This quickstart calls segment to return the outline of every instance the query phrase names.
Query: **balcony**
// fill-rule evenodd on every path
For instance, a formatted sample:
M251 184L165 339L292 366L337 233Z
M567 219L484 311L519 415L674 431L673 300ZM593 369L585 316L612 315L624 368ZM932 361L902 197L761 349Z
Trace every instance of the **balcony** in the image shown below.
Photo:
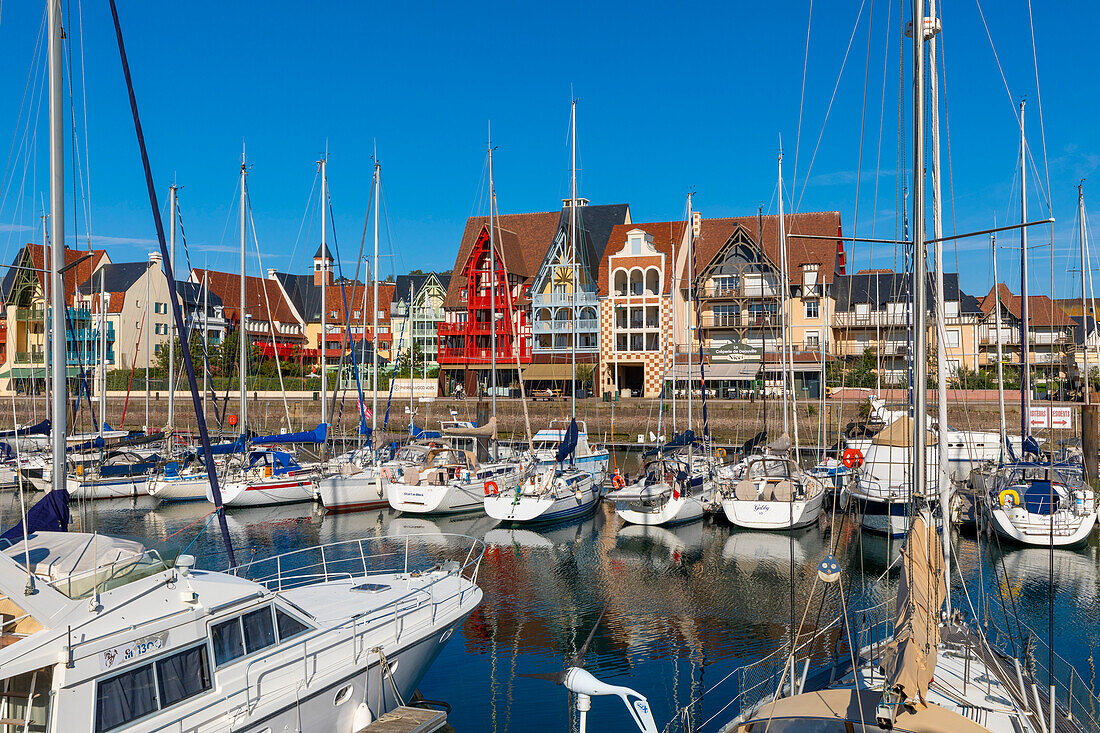
M579 307L590 306L595 307L598 301L596 293L591 292L577 292L575 302L573 296L567 293L537 294L532 296L532 304L534 308L545 307L570 307L575 306Z
M849 312L834 312L834 326L852 328L867 327L906 327L911 321L910 316L904 312L873 311L866 313Z
M16 319L19 321L33 321L40 322L44 320L45 316L44 310L40 308L16 308Z
M704 313L700 320L699 328L741 328L764 327L777 327L781 326L779 315L771 313L743 312L732 314L724 314Z
M450 346L442 342L438 348L438 355L437 359L439 363L462 364L492 364L494 349L472 346ZM516 357L511 346L498 346L496 350L496 363L503 364L515 363ZM520 345L518 355L521 362L529 362L531 358L531 348L525 339Z
M15 357L15 364L44 364L44 352L16 352Z
M535 320L532 325L532 331L534 335L547 334L564 334L588 332L594 332L598 331L598 319L581 319L576 321L569 320L565 321Z

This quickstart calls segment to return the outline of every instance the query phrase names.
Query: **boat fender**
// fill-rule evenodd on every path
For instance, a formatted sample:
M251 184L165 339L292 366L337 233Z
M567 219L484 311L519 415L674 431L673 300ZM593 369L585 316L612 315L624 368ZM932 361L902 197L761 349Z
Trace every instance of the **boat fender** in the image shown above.
M864 457L861 451L855 448L849 448L844 451L842 461L844 466L850 469L856 467L862 466L864 462Z
M583 491L579 489L578 488L575 492L575 498L577 502L581 502L583 499Z
M484 491L486 496L494 496L498 494L499 490L497 484L493 481L490 480L485 482L484 487Z
M625 479L620 472L616 470L612 478L612 485L614 489L619 490L625 488L626 483Z
M999 505L1003 507L1007 506L1009 497L1011 497L1011 503L1016 506L1020 506L1020 497L1017 491L1010 488L1006 488L999 493L998 500Z
M720 459L724 459L726 456L726 449L719 447L716 451L716 456Z
M389 480L392 476L389 468L384 466L381 469L381 474L383 478Z

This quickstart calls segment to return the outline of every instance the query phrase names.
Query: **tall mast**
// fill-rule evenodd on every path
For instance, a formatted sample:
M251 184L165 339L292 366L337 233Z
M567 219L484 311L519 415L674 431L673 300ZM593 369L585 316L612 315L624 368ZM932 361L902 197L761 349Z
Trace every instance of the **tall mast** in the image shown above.
M328 423L327 368L326 348L327 344L327 274L328 269L327 230L327 204L328 200L327 177L327 155L320 160L321 186L321 214L320 219L321 229L321 324L320 362L321 366L321 423Z
M43 279L45 286L43 290L42 313L42 324L43 328L42 345L43 374L44 386L45 413L49 413L50 388L51 382L50 373L52 361L50 357L52 347L48 342L51 333L50 324L51 312L49 306L50 281ZM47 271L52 260L49 251L49 241L48 226L49 214L44 212L41 217L42 229L42 243L44 260Z
M380 186L380 165L375 154L374 179L375 194L374 199L373 257L372 264L373 283L372 312L372 431L371 436L372 446L375 445L377 425L378 401L377 383L379 360L378 306L379 300L378 268L379 246L379 200L381 195Z
M929 113L929 124L931 139L931 165L934 251L934 271L935 289L934 300L937 354L937 374L938 474L936 484L939 490L941 516L945 519L950 516L950 496L948 451L946 442L947 416L947 383L946 314L944 289L942 213L938 100L937 47L936 36L939 30L939 26L935 0L929 0L929 17L931 24L928 42L930 100ZM950 531L942 531L942 539L947 581L945 585L945 601L947 612L951 614L950 561Z
M1007 433L1003 381L1003 360L1002 339L1001 306L999 286L997 247L995 234L991 234L991 254L993 266L995 307L996 349L997 362L996 367L998 391L999 413L1000 446L999 450L1000 462L1005 462L1007 439Z
M914 371L912 438L912 485L915 491L924 491L926 486L926 427L925 423L927 395L927 331L925 327L927 320L927 255L924 228L925 220L923 167L921 163L925 159L924 142L924 63L923 0L912 0L913 74L913 156L912 217L913 265L914 275L911 281L914 317L917 325L912 331L913 349L912 362Z
M692 301L694 276L694 247L693 204L692 194L688 193L688 210L687 225L689 233L689 243L686 266L688 274L687 284L688 288L687 307L685 311L685 328L687 339L687 377L685 381L687 392L687 431L692 429L693 408L692 385L693 375L691 370L693 345L691 322L691 309L690 305ZM672 297L675 303L675 292ZM673 370L675 374L675 364ZM691 450L689 445L689 455Z
M150 285L153 269L153 259L151 256L145 274L145 295L144 312L145 328L149 330L144 341L145 351L145 431L149 432L150 418L150 366L151 352L150 348L151 338L155 333L155 327L151 321L149 304L151 291Z
M576 99L573 99L571 105L571 196L570 211L571 297L572 326L571 351L572 378L571 383L571 417L576 418L576 356L577 324L578 314L576 305L578 281L577 274L577 261L576 230L577 206L576 153Z
M169 323L168 382L168 430L174 429L175 401L175 350L176 336L174 317ZM177 219L177 203L178 188L174 183L170 188L169 202L170 222L170 230L169 247L172 273L175 273L176 263L175 254ZM168 282L169 288L173 288L176 283Z
M1028 279L1027 226L1020 228L1021 266L1021 399L1021 438L1026 438L1029 434L1029 417L1031 401L1030 390L1030 371ZM1024 121L1025 101L1020 101L1020 171L1021 193L1021 223L1026 225L1027 219L1026 171L1026 143Z
M1088 340L1088 322L1089 312L1087 300L1087 290L1088 262L1085 229L1085 214L1082 182L1078 187L1079 191L1078 202L1079 235L1081 270L1082 325L1083 340L1082 349L1084 377L1083 381L1084 389L1084 404L1091 404L1089 379Z
M205 271L202 284L203 288L203 329L202 333L204 366L203 373L203 415L206 416L206 405L208 386L209 360L208 355L208 316L209 312L208 299L209 292L207 282L207 274Z
M48 18L50 165L50 220L51 234L50 297L45 304L51 315L52 329L51 338L53 397L51 412L52 478L52 490L59 491L66 487L66 445L68 400L65 337L65 305L61 270L65 265L64 164L63 120L62 35L61 0L49 0Z
M239 423L241 434L245 434L247 430L247 342L248 338L247 329L246 298L246 251L245 247L246 231L246 180L247 172L244 152L242 148L242 155L240 173L240 267L238 329L240 418Z
M496 269L494 223L495 195L495 189L493 175L493 150L491 142L491 127L490 127L488 146L489 189L489 241L490 247L489 258L490 316L491 368L491 394L492 414L495 418L497 411L497 384L496 351L497 347L496 328ZM493 459L498 458L498 450L495 440L493 446Z
M99 328L100 332L99 345L100 356L99 361L100 366L99 373L98 397L99 407L99 423L97 431L102 439L106 415L106 334L107 324L105 286L102 272L101 271L99 299Z
M783 423L783 433L788 433L789 427L788 414L789 400L793 398L793 379L788 383L788 367L787 298L787 289L788 281L783 188L782 165L783 152L779 151L778 162L779 218L779 246L780 272L779 276L781 347L782 364L781 371L783 388L781 392L783 401L782 409ZM797 416L794 421L797 427ZM791 388L788 394L788 384Z

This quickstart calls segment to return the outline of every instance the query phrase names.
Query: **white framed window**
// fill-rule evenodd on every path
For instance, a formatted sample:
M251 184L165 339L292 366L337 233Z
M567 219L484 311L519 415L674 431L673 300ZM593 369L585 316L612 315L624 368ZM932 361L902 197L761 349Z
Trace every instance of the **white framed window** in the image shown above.
M945 343L948 348L959 348L961 343L961 333L959 329L947 329L945 332L946 336Z
M805 345L808 347L815 348L820 347L820 334L818 330L805 331Z
M808 319L820 319L820 305L818 300L808 300L804 302L805 316Z

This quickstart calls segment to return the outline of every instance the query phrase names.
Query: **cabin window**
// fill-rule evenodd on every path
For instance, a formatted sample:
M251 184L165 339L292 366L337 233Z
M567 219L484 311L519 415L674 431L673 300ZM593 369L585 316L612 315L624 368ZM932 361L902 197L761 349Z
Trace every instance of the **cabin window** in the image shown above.
M270 607L265 607L246 614L241 617L244 630L244 638L246 650L249 654L271 646L275 644L275 632Z
M96 733L109 731L173 705L212 688L212 683L206 645L199 645L165 657L150 663L136 667L98 683L96 698Z
M234 618L212 626L212 635L216 665L220 667L244 655L243 639L240 625L239 618Z
M157 681L161 707L167 707L211 688L211 680L206 646L198 646L167 657L156 662Z
M286 640L303 633L309 630L309 627L292 616L286 613L280 609L276 608L275 612L279 636L280 640Z
M96 731L108 731L150 714L157 710L156 690L152 663L126 671L110 679L102 681L97 685Z

